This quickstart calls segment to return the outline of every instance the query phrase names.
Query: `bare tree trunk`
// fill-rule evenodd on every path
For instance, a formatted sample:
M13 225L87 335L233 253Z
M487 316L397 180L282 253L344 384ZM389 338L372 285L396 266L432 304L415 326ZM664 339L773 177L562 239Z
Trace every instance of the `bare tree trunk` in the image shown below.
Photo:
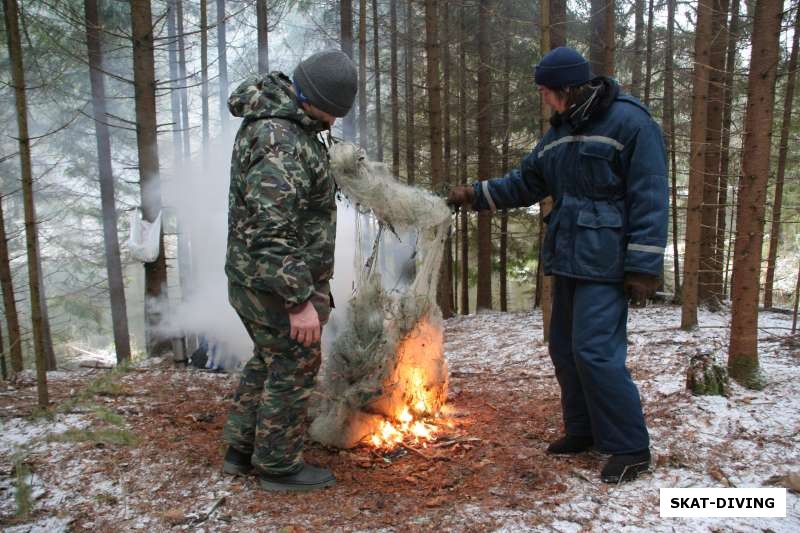
M438 192L443 184L443 161L442 152L443 148L440 67L440 46L438 32L438 4L436 0L425 0L426 50L426 64L429 125L431 188Z
M566 12L566 2L561 1L543 0L540 7L543 24L540 38L542 50L547 50L566 45L566 31L552 32L551 28L566 28L567 17ZM549 341L550 326L552 311L552 277L544 274L540 258L538 272L541 277L537 289L539 295L543 318L543 341ZM540 233L539 238L540 250L546 230L546 226L542 219L552 211L553 201L550 196L540 202ZM540 98L540 134L544 135L551 111Z
M780 233L783 190L788 150L788 140L792 120L793 102L795 88L798 57L798 49L800 45L800 7L796 12L792 47L789 62L787 68L787 84L784 103L776 181L771 220L770 236L766 278L764 292L764 306L768 309L773 308L773 291L774 277Z
M798 268L798 274L794 294L794 301L793 316L791 333L795 334L797 330L798 307L798 303L800 303L800 268Z
M27 259L30 293L31 313L36 365L38 406L45 409L49 403L47 383L47 363L44 342L44 320L42 313L40 290L41 273L38 255L38 234L34 198L30 143L28 124L25 78L19 29L18 9L17 0L4 0L6 30L13 86L16 103L19 148L21 169L21 181L23 196Z
M729 26L726 65L724 117L723 117L719 191L717 216L716 255L716 262L724 267L717 272L716 284L722 288L718 291L724 298L727 294L727 274L730 252L730 246L726 246L727 241L726 230L729 176L730 172L730 146L733 104L735 87L734 82L734 76L736 68L736 53L739 36L739 0L733 0L731 18ZM731 223L733 218L734 209L731 209Z
M168 0L167 7L167 27L169 70L170 80L170 106L171 116L173 124L172 129L172 146L175 160L180 159L181 139L181 113L180 92L177 87L177 81L179 77L178 70L178 48L176 30L176 9L175 0ZM96 0L95 1L95 10L96 12Z
M153 27L150 0L141 0L131 4L136 122L142 213L144 219L153 222L161 211L161 198L156 120L155 77L153 47ZM154 332L161 319L158 301L166 301L167 281L167 274L162 231L159 237L159 255L155 262L145 264L145 330L148 355L153 356L162 355L169 347L169 343L164 339L158 338Z
M453 244L452 253L452 268L451 272L452 282L452 297L453 313L455 314L459 312L459 303L461 272L459 261L460 255L460 250L459 246L460 238L460 219L457 213L453 220L452 232L450 238Z
M200 0L200 19L201 57L201 98L202 120L202 138L203 156L207 154L210 133L209 128L209 107L208 102L209 96L208 57L208 33L207 10L207 0Z
M672 209L671 208L673 247L674 275L674 293L676 299L680 299L681 292L678 235L677 183L676 153L675 146L674 67L674 36L676 0L667 0L668 17L667 22L667 32L665 48L664 100L663 107L663 128L666 133L667 147L670 161Z
M42 265L42 257L41 250L37 248L36 255L39 262L39 270L40 274L39 281L39 303L41 308L42 324L42 343L45 354L46 368L49 371L57 369L57 363L53 346L51 332L48 307L45 294L44 277L44 271ZM37 239L37 247L39 244Z
M490 178L492 170L492 154L491 89L491 55L489 35L492 9L492 0L479 0L479 23L477 37L479 62L478 66L477 111L478 179L483 181ZM492 256L491 231L492 227L491 212L481 211L478 215L478 264L476 309L492 309Z
M226 24L226 13L225 0L217 0L217 43L219 83L219 111L220 127L224 138L227 133L229 124L227 103L228 89L228 71L226 47L227 47Z
M180 93L181 107L181 114L182 120L181 125L183 145L183 156L186 160L191 157L190 128L188 102L188 75L187 77L184 31L183 0L174 0L176 8L177 29L178 37L178 71L181 87Z
M701 228L698 282L698 302L713 307L718 308L722 296L714 290L714 282L717 278L716 272L721 271L722 265L715 264L716 226L719 192L719 173L721 153L721 140L724 99L724 71L725 65L728 0L712 0L713 9L710 60L709 95L707 110L707 119L703 201L701 212Z
M375 101L376 109L375 113L376 135L376 142L377 146L376 153L376 161L383 161L384 156L383 141L383 132L381 98L380 57L379 23L378 10L378 0L372 0L373 28L373 53L374 71L375 93Z
M450 15L449 11L451 6L450 0L445 0L443 4L443 10L439 12L438 20L442 22L442 37L440 41L440 58L442 66L442 86L443 114L442 119L443 141L443 181L445 186L444 190L448 190L451 184L452 170L452 149L451 126L452 107L451 88L451 69L450 46L451 38L450 25L447 23Z
M589 56L589 60L595 75L614 76L615 33L614 28L615 19L614 12L614 0L591 0L591 34Z
M354 56L352 0L340 0L340 38L342 51L346 53L352 60ZM342 134L344 139L348 141L354 141L356 128L355 125L355 111L352 107L342 122Z
M367 71L366 67L367 59L367 35L366 18L367 7L366 0L359 0L359 29L358 33L359 51L359 55L358 70L359 74L358 107L358 118L359 144L366 150L368 149L367 136L367 96L366 91L367 83Z
M648 0L648 15L646 37L645 70L644 90L643 103L649 107L651 103L651 96L652 78L653 62L652 58L653 54L653 41L654 9L653 0Z
M567 20L566 16L567 8L567 0L548 0L547 5L549 6L547 15L548 25L547 31L549 44L547 50L562 46L566 46L567 36L566 38L567 24Z
M127 313L117 228L117 222L109 129L106 123L106 98L102 68L103 59L100 35L101 28L98 17L97 0L84 0L87 45L92 93L93 113L95 124L98 158L98 170L100 185L106 262L111 304L111 313L114 339L118 365L131 359Z
M257 30L258 64L259 74L269 74L268 22L269 20L267 0L256 0ZM350 5L350 0L342 0L342 5L344 10L345 1ZM352 58L352 43L349 54Z
M631 86L630 93L637 98L641 98L642 88L642 70L644 63L645 49L645 27L644 18L645 0L634 0L634 17L635 21L634 28L634 41L633 45L634 49L633 57Z
M405 75L406 139L406 164L407 182L410 186L415 184L415 146L416 142L414 112L413 68L414 58L414 35L413 12L413 0L406 0L406 16L405 27L406 31L405 40Z
M731 255L733 248L733 238L734 234L733 230L734 224L734 219L736 211L735 207L737 204L738 177L737 175L732 186L732 194L730 214L729 228L727 236L727 240L725 265L723 287L723 293L728 294L728 288L732 283L731 267L730 269L731 259Z
M444 101L443 134L444 166L444 178L445 190L449 190L452 183L452 151L451 118L453 114L451 90L451 71L450 44L452 37L449 21L451 4L449 0L445 0L443 12L439 13L439 20L443 21L443 32L441 57L443 72L443 97ZM457 235L457 226L455 231L450 231L446 239L444 260L448 263L447 277L449 284L449 294L450 316L454 315L457 311L456 267L454 253L454 240L453 235Z
M390 74L391 94L390 98L391 104L392 151L392 168L394 177L399 177L400 173L400 155L399 132L399 109L398 66L398 55L397 51L398 45L397 10L397 0L390 0Z
M690 143L690 170L685 243L684 272L684 283L682 291L682 316L681 327L687 329L697 326L698 284L698 272L700 264L700 244L706 146L707 112L709 90L711 29L713 13L709 0L698 3L698 10L695 37L694 71L692 105L692 115Z
M552 281L550 277L545 275L542 266L542 246L547 227L544 218L552 210L552 199L548 197L541 201L538 219L538 237L537 241L539 256L537 261L536 282L534 301L534 307L541 306L543 322L543 341L547 342L549 338L549 331L552 303L551 299L552 289ZM547 0L540 0L539 4L540 28L540 47L543 56L550 48L551 36L551 3ZM539 138L544 137L547 120L548 108L539 92L538 97L540 115L539 128Z
M466 8L463 2L459 8L459 34L458 38L459 48L459 108L458 115L459 169L458 173L462 186L467 184L468 161L467 157L467 86L466 47L467 35L465 15ZM469 224L469 214L467 209L461 209L460 214L461 246L461 304L460 311L463 316L469 314Z
M503 45L503 81L502 120L501 132L502 136L501 155L501 175L505 175L509 170L510 102L511 54L511 36L506 33ZM504 208L500 215L500 248L499 252L500 284L500 310L504 312L508 311L508 212ZM510 0L505 0L504 11L506 22L503 27L508 31L507 24L510 24L511 17Z
M440 45L438 33L438 5L437 0L425 0L426 50L426 62L429 124L431 168L431 190L440 191L445 184L443 173L443 143L441 93L440 70ZM442 312L443 317L448 318L452 315L451 302L449 270L449 260L445 257L440 267L440 273L437 291L437 301Z
M179 77L178 43L182 41L182 36L176 35L177 7L175 0L168 0L168 7L167 22L169 46L169 69L171 81L170 90L171 114L173 125L172 131L173 159L173 168L178 169L181 161L187 154L181 152L182 137L188 137L188 131L182 131L181 124L181 96L182 90L175 85ZM181 294L182 300L188 294L191 276L191 258L189 241L189 235L181 231L180 219L177 225L178 241L178 266ZM181 85L185 84L187 80L182 80ZM188 109L186 115L188 123Z
M739 182L739 199L734 256L734 275L732 289L732 314L728 364L730 376L746 386L755 387L760 385L758 375L758 304L766 193L770 164L770 142L779 47L782 0L758 0L756 4L753 27L747 106L744 124L745 135L743 144L742 177Z
M2 285L4 308L9 336L9 346L10 364L12 373L17 373L23 371L23 359L19 318L16 305L15 293L9 256L8 245L2 203L2 197L0 197L0 285Z
M0 327L0 375L2 378L2 380L7 380L9 376L6 361L6 357L4 344L2 334L2 327Z

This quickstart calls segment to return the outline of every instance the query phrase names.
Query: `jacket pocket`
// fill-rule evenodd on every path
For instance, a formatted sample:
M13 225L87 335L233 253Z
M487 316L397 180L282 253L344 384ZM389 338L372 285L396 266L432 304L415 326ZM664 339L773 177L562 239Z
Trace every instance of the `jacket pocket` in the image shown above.
M541 257L542 262L545 272L551 272L556 254L556 235L559 227L558 210L554 209L543 218L543 221L546 225L546 230L542 244Z
M616 279L622 277L622 257L623 223L621 214L613 205L605 203L596 203L593 210L579 210L576 224L575 247L574 251L575 263L577 274L606 279Z
M586 142L581 145L579 153L583 170L581 178L583 193L590 198L599 199L610 199L618 197L624 192L623 181L619 174L616 147L609 144L598 142Z

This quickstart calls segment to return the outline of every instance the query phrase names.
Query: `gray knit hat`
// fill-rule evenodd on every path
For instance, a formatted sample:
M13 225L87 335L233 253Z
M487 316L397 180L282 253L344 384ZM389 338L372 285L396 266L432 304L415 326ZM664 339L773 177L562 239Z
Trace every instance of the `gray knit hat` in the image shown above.
M293 74L293 81L307 101L319 109L337 117L344 117L349 111L353 104L358 88L357 69L352 60L343 52L339 50L327 50L310 56L298 64Z

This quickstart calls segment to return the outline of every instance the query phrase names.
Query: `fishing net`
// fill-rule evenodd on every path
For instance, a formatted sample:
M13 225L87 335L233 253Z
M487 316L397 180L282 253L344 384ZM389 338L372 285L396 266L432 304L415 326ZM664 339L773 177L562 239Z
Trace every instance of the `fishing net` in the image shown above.
M348 143L336 143L331 150L331 170L340 189L361 214L356 229L357 248L354 293L344 309L337 308L328 327L336 331L325 353L318 383L318 399L312 411L311 437L322 444L343 448L352 447L379 428L382 420L398 418L405 408L420 417L437 413L446 399L447 369L443 354L443 331L441 314L435 299L439 271L450 221L450 210L442 199L424 190L399 183L384 164L367 160L362 149ZM411 250L398 265L392 251L404 247ZM394 261L394 270L382 267Z

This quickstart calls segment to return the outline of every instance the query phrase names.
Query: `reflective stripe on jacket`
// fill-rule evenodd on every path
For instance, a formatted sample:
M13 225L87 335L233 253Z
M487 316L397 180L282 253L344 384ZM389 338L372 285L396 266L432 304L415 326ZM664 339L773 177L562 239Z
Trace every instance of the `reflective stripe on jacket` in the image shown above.
M544 273L598 281L621 281L626 271L661 275L668 228L668 193L665 149L661 129L644 106L632 96L618 95L614 95L606 108L575 128L566 120L549 130L530 154L523 158L519 167L500 178L474 183L476 210L491 210L529 206L549 195L553 197L554 207L546 221L548 225L542 249Z

